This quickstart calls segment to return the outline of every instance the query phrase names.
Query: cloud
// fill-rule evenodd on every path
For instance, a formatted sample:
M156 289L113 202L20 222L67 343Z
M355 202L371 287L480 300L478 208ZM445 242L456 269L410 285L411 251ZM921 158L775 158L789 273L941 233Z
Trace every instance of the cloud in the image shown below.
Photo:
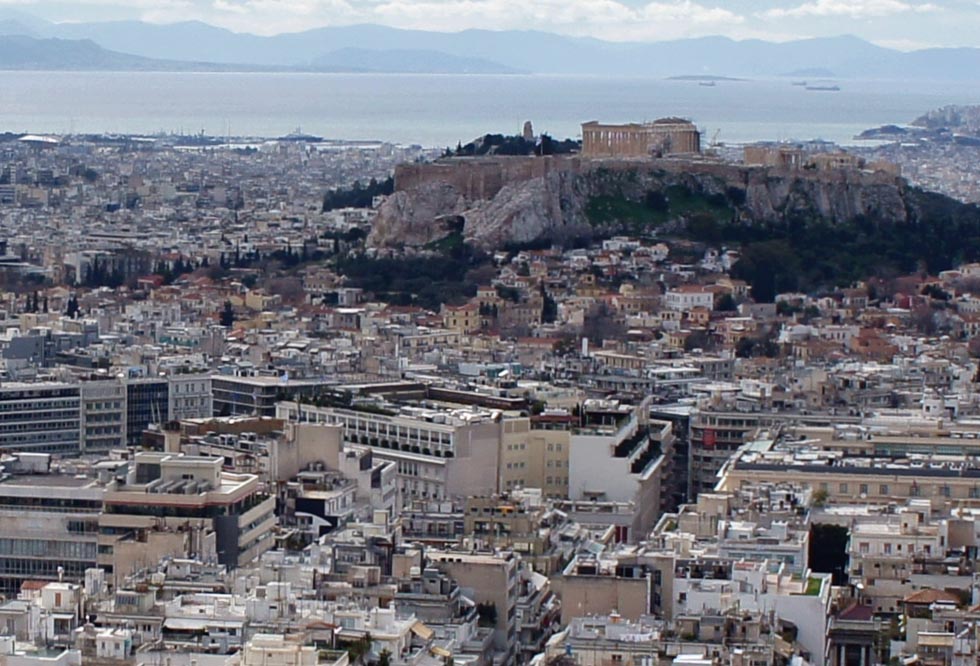
M150 8L140 14L142 20L158 23L164 23L194 19L203 21L232 30L270 35L285 32L299 31L326 25L341 25L363 20L364 11L345 0L195 0L193 9L172 7L163 2L160 6L154 6L151 0ZM188 0L170 0L174 2L185 2Z
M541 29L582 36L593 36L616 40L663 38L710 33L742 24L745 17L722 7L703 4L696 0L653 0L640 4L632 0L207 0L199 3L197 12L188 12L186 7L155 7L141 13L145 21L164 22L196 18L231 29L269 34L286 31L297 31L325 25L342 25L356 23L376 23L402 28L453 31L475 28L496 29Z
M828 17L857 19L886 17L899 14L920 13L928 13L939 11L940 7L932 3L914 3L903 0L815 0L793 7L785 8L777 7L761 13L766 18L787 18Z

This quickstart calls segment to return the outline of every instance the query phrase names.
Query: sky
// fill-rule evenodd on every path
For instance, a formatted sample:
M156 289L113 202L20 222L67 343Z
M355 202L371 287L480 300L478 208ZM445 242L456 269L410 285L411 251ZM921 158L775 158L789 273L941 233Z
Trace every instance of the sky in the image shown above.
M936 46L980 46L980 0L61 0L0 0L0 16L17 10L55 22L134 19L163 23L196 19L239 32L266 34L293 32L328 25L375 23L396 27L448 31L471 28L502 29L537 29L569 35L619 41L652 41L709 35L723 35L738 39L759 38L777 41L808 37L853 34L881 45L906 50Z

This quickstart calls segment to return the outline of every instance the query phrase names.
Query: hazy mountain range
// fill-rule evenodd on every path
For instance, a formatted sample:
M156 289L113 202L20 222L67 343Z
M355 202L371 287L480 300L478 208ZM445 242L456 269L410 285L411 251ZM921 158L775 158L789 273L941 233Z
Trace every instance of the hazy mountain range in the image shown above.
M613 75L803 76L820 73L820 77L975 80L980 72L980 49L965 48L933 49L905 52L880 47L852 36L810 39L781 43L713 37L649 43L618 43L532 31L498 31L470 30L454 33L405 30L373 25L318 28L307 31L266 37L233 32L198 22L159 25L135 21L53 24L14 10L0 10L0 69L87 69L162 70L211 69L463 73L531 73Z

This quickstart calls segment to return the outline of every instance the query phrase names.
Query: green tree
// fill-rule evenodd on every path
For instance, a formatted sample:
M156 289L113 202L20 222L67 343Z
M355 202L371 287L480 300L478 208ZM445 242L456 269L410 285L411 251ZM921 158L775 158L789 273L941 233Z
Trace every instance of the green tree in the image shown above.
M556 321L558 313L558 307L556 302L542 286L541 292L542 298L542 323L552 323Z
M372 646L373 640L370 633L366 633L356 640L344 645L344 649L346 649L351 664L364 664L366 659L370 654Z
M229 328L235 323L235 316L233 307L231 301L225 301L223 308L220 314L220 325Z
M724 312L737 311L737 305L733 296L729 292L721 295L716 306L716 310Z
M77 297L75 295L71 295L67 303L66 308L66 316L72 319L76 318L79 312L79 305Z

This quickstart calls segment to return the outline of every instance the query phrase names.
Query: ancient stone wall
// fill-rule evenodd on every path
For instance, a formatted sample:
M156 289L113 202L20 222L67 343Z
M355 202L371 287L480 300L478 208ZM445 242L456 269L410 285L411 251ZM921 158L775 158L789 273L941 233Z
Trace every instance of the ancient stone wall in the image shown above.
M896 172L882 169L810 169L726 163L708 160L677 157L654 159L591 158L576 156L522 157L503 156L475 158L452 158L431 163L398 165L395 171L395 191L409 191L422 186L438 184L449 185L469 202L492 199L505 185L524 182L556 172L585 173L599 169L623 172L641 169L653 169L675 174L688 174L714 177L732 186L743 187L772 178L783 179L788 178L808 180L830 184L879 185L899 185L902 179Z

